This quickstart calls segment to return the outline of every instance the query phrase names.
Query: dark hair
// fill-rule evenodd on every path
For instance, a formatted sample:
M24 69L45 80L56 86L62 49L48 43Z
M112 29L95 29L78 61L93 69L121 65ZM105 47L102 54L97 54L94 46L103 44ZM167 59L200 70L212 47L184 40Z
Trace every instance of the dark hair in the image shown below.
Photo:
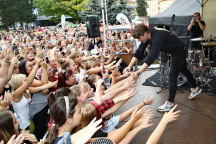
M68 86L65 81L69 79L69 77L73 74L72 70L65 70L63 69L58 75L58 80L57 89L63 87L67 87Z
M63 97L59 97L52 105L52 106L50 110L50 114L53 119L56 126L52 126L49 131L46 138L48 138L45 140L45 144L49 144L54 143L55 140L58 134L58 130L57 128L58 126L62 126L66 121L66 107L65 98ZM72 118L75 112L75 107L78 103L77 99L74 97L69 97L69 113L68 118Z
M133 29L133 33L132 34L134 38L139 39L141 35L142 37L146 31L148 34L150 32L149 28L145 25L144 24L140 24L138 25Z
M25 66L27 61L29 60L26 59L24 60L21 62L20 62L19 66L19 70L20 74L25 74L27 78L29 74L27 73L26 68Z
M0 141L2 141L2 140L6 143L8 142L11 137L15 134L18 136L18 134L15 129L13 122L13 120L12 113L10 111L6 110L2 110L1 112L0 110Z
M200 16L200 13L198 12L196 12L192 15L196 14Z
M88 84L91 85L95 82L96 78L96 74L91 74L87 79Z
M54 102L58 97L69 96L71 94L71 90L69 88L63 87L58 89L54 92L52 92L48 95L47 99L49 107L51 108L51 107Z
M70 68L71 60L69 60L65 62L61 67L63 69L67 69L69 66Z

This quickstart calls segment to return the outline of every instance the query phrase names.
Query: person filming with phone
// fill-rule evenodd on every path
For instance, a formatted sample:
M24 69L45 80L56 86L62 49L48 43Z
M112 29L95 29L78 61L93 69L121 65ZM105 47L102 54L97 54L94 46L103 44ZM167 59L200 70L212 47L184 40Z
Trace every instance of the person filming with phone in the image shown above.
M191 39L196 38L203 37L203 31L205 30L206 26L205 27L205 22L201 20L200 14L199 12L195 12L193 15L190 25L188 27L188 31L191 31ZM200 41L191 41L191 49L196 49L194 50L202 51L202 47ZM203 66L203 52L201 52L201 56L199 66Z

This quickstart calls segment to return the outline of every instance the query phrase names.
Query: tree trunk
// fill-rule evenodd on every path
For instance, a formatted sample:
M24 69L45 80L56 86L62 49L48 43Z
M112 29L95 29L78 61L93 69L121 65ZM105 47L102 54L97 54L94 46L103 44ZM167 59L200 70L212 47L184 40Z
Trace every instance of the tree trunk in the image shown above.
M3 17L3 23L4 21L6 31L9 32L9 26L8 21L6 16Z
M6 16L4 20L6 31L9 32L9 25L7 19L7 18Z
M16 30L15 23L14 25L13 23L13 27L16 32Z

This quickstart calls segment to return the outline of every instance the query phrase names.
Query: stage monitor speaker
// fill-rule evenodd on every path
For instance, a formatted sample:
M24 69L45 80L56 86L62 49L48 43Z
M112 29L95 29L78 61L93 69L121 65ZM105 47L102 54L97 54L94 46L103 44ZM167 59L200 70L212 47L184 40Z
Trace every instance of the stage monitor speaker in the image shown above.
M100 36L99 25L99 19L97 15L87 15L86 18L87 33L87 34L89 38L92 38L98 37Z

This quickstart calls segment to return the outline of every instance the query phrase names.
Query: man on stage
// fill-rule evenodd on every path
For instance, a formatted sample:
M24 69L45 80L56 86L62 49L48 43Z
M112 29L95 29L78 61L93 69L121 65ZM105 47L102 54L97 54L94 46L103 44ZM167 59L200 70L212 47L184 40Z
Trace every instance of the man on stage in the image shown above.
M203 32L205 29L206 28L205 23L204 21L201 21L200 13L199 12L195 12L193 15L191 22L188 27L188 29L187 27L188 31L191 31L191 39L196 38L203 37ZM201 51L201 57L200 61L199 66L203 66L203 57L202 46L200 42L201 41L191 41L191 49L195 49L196 50Z
M170 111L171 109L174 105L174 101L177 89L177 76L178 76L180 72L185 75L188 80L191 84L191 91L192 91L189 97L187 98L192 99L202 91L197 85L196 81L193 76L191 72L188 70L186 62L186 58L188 53L188 51L184 44L174 35L173 35L168 31L164 29L157 29L159 28L150 29L146 26L143 24L139 24L134 28L133 33L132 32L134 38L138 39L141 43L140 47L136 51L136 52L129 65L129 66L124 69L124 72L129 71L130 71L132 66L134 65L137 60L142 58L144 54L144 51L148 44L150 44L151 45L148 56L145 58L144 63L140 69L136 72L135 72L134 76L137 80L141 73L143 72L152 64L157 57L160 51L161 52L167 53L171 55L171 60L169 78L169 96L168 101L167 101L161 106L156 109L159 111Z

